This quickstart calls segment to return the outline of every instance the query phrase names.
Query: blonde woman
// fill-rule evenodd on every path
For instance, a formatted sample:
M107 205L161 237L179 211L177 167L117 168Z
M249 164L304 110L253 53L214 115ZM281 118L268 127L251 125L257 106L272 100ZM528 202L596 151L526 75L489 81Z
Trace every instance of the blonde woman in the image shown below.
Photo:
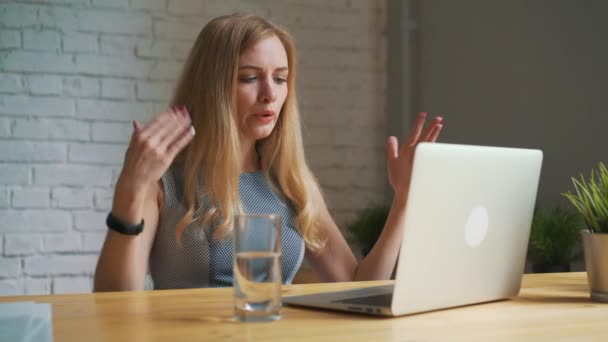
M112 210L107 221L109 228L95 274L95 291L142 290L148 270L157 289L232 286L232 256L230 229L233 215L240 212L279 214L283 220L281 265L284 283L290 283L305 257L321 281L342 281L388 279L395 265L402 233L413 154L418 142L436 140L442 128L440 116L423 128L427 114L420 114L407 141L399 148L396 137L390 137L387 142L389 180L395 194L389 216L380 238L367 256L358 262L329 213L318 185L305 160L295 88L296 51L291 36L283 30L259 17L251 15L231 15L212 20L201 31L186 62L169 108L143 127L136 121L122 171L116 185Z

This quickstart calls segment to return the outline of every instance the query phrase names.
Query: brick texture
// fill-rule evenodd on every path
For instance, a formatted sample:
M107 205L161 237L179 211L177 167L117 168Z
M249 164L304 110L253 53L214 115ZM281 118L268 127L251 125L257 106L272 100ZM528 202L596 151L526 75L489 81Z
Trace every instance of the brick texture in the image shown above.
M344 226L360 208L384 199L386 186L384 141L385 137L385 3L379 0L354 0L344 1L298 0L283 1L251 0L17 0L0 2L0 295L91 292L92 275L106 231L104 219L112 204L113 186L122 165L124 152L132 132L131 120L146 122L165 108L190 47L202 26L212 18L235 12L252 12L263 15L287 28L295 38L299 53L298 94L303 121L307 159L324 188L330 208L339 226Z

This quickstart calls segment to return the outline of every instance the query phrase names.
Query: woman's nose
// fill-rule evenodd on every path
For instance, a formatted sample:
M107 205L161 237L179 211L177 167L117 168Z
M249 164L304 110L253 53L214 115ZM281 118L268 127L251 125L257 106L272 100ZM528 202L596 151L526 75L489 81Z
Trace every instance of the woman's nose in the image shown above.
M273 84L271 80L269 81L262 82L262 83L260 91L259 96L260 101L264 103L271 103L275 101L276 99L276 92L273 86Z

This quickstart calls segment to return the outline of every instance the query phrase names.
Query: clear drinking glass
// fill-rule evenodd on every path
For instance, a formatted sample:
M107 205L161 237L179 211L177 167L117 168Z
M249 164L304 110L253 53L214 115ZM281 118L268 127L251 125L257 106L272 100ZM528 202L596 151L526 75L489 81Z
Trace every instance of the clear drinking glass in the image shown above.
M281 221L279 216L273 215L236 215L234 221L234 275L233 279L235 304L235 314L237 319L241 321L271 321L280 319L281 299L281 271L280 267L281 245Z

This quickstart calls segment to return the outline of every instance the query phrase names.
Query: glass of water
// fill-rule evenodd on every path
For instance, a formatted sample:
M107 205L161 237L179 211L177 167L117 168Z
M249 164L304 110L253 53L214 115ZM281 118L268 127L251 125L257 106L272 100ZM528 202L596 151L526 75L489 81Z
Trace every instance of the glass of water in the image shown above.
M281 221L278 215L236 215L234 222L234 257L233 278L235 305L235 315L238 320L247 322L254 321L271 321L280 319L281 299L281 282L282 282L280 265L281 247Z

